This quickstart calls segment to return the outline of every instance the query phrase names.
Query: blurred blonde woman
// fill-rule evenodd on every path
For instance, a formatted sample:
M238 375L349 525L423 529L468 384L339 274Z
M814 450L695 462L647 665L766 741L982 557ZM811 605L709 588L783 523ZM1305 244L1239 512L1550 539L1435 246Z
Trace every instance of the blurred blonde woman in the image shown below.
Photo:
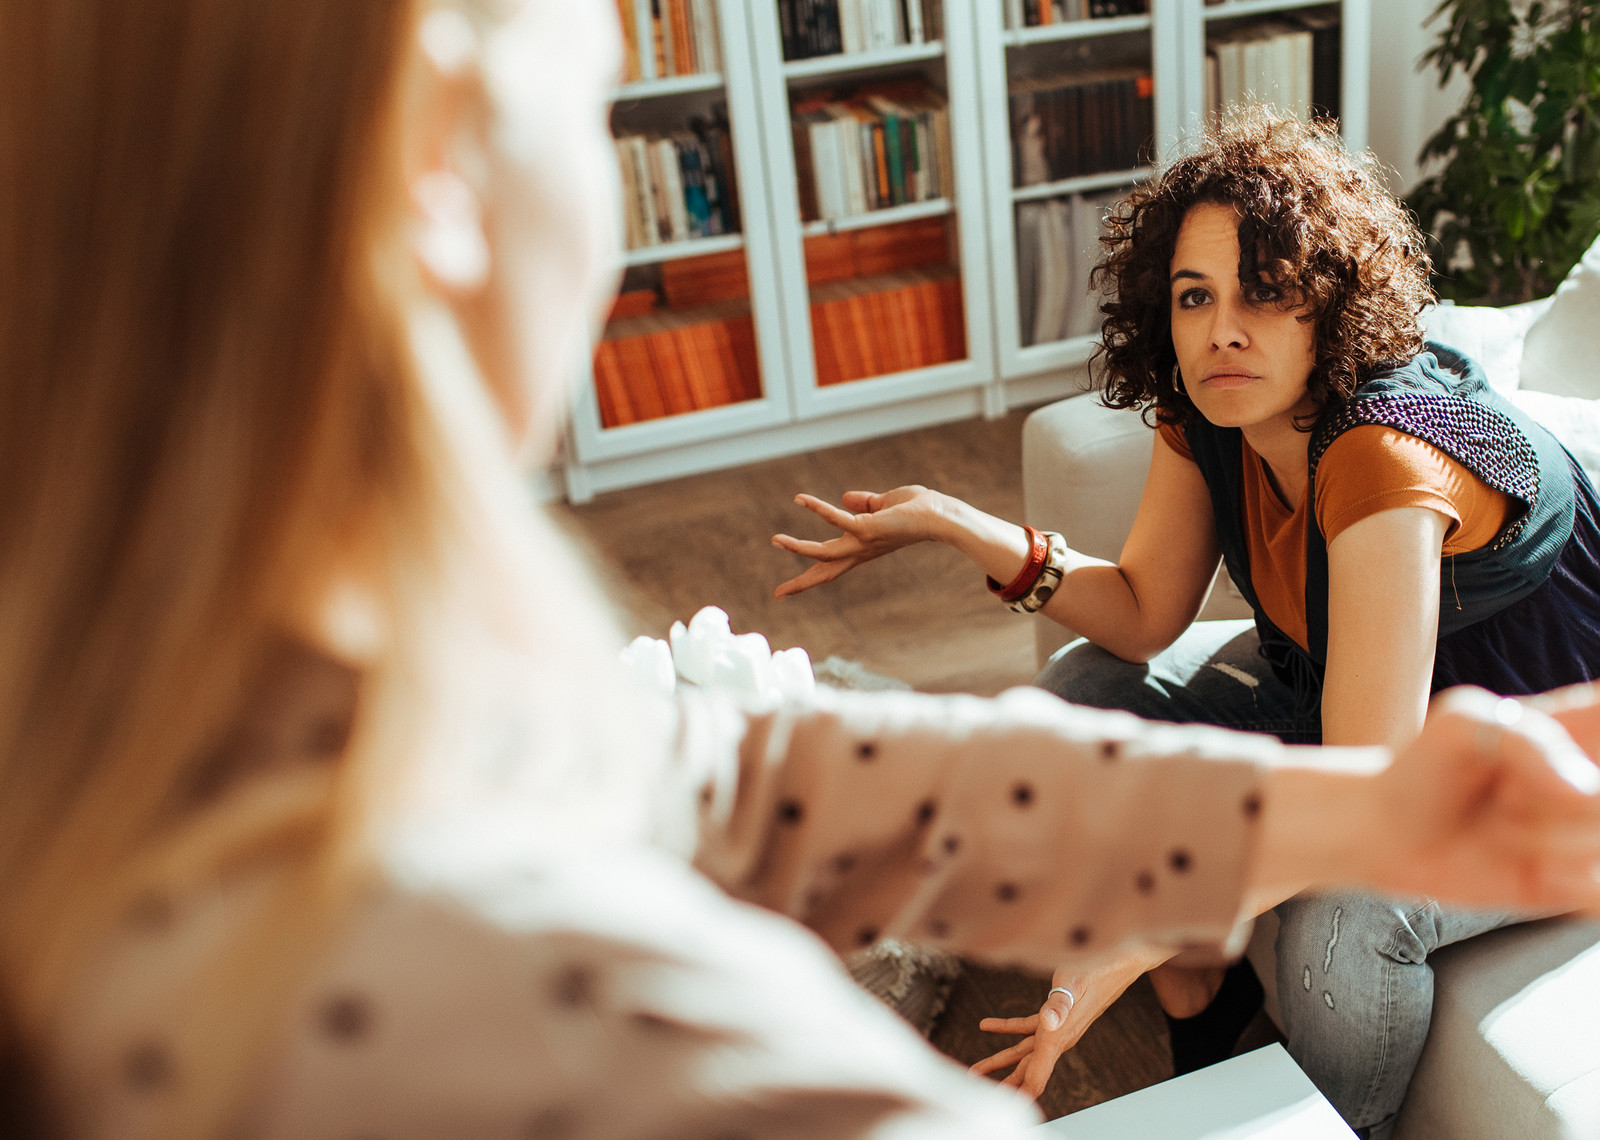
M815 707L751 714L706 701L652 702L613 677L617 635L566 548L522 498L518 460L547 458L561 420L564 383L610 288L616 196L604 112L618 50L606 0L505 0L448 7L408 1L0 0L0 1132L21 1137L426 1137L1011 1135L1035 1119L1023 1100L963 1074L855 991L817 939L724 891L804 921L839 949L892 933L1037 968L1111 952L1132 938L1223 947L1253 896L1343 880L1485 904L1595 906L1600 834L1592 751L1600 721L1587 691L1517 705L1466 692L1447 698L1408 752L1309 753L1222 731L1158 729L1029 694L978 700L822 698Z

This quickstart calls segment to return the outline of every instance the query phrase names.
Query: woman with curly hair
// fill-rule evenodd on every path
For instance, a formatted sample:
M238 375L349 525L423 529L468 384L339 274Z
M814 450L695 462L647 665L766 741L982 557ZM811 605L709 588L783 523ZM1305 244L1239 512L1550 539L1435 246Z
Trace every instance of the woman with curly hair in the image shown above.
M1118 562L1106 563L921 486L846 495L842 510L804 495L799 501L845 533L823 544L778 535L776 544L818 561L777 591L791 595L910 542L941 540L974 560L1012 608L1040 612L1085 635L1050 661L1037 683L1075 703L1127 709L1148 718L1270 732L1287 741L1403 745L1420 731L1431 693L1458 682L1516 695L1589 678L1600 621L1600 508L1584 474L1550 433L1492 391L1477 363L1424 338L1418 315L1432 298L1422 236L1367 163L1346 153L1333 132L1256 110L1238 115L1113 211L1095 284L1106 293L1101 354L1107 405L1140 410L1158 433L1140 509ZM1357 894L1296 896L1279 906L1278 991L1291 1052L1353 1126L1381 1138L1391 1129L1431 1020L1431 950L1513 920ZM1129 983L1164 957L1151 952L1092 974L1058 972L1049 1003L1035 1018L985 1021L985 1028L1030 1036L979 1066L984 1072L1018 1064L1008 1081L1038 1095L1057 1057ZM1228 971L1161 967L1153 972L1180 1072L1226 1057L1260 1000L1260 986L1244 963ZM1193 624L1220 559L1255 612L1255 621Z

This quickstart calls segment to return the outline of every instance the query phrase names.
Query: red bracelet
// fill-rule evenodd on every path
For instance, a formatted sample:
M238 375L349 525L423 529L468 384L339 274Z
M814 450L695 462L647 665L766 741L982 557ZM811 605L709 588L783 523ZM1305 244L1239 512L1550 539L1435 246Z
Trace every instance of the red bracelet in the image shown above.
M1019 574L1009 585L1004 587L990 576L985 579L990 591L998 595L1002 601L1009 603L1026 596L1035 585L1047 562L1049 545L1044 535L1033 527L1023 524L1030 543L1029 555Z

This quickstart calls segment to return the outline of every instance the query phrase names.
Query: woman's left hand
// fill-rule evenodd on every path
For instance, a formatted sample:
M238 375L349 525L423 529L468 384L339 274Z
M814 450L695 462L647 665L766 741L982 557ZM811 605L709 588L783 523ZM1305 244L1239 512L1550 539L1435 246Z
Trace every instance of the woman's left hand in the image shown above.
M1415 848L1394 871L1440 880L1430 889L1465 904L1510 901L1528 910L1600 904L1597 862L1600 858L1600 773L1592 759L1600 750L1600 689L1585 685L1521 701L1499 700L1480 690L1456 690L1436 701L1423 734L1381 778L1397 785L1391 803L1412 802L1409 827ZM1405 754L1431 747L1431 755L1414 760ZM1415 807L1432 800L1432 808L1416 812Z
M1060 1056L1078 1043L1084 1033L1152 963L1138 957L1124 957L1093 971L1056 971L1051 986L1071 990L1073 1000L1053 990L1037 1014L1019 1018L985 1018L978 1023L981 1031L1002 1034L1025 1034L1024 1040L970 1066L973 1073L984 1076L1015 1064L1015 1069L1000 1083L1020 1089L1035 1100L1042 1094Z

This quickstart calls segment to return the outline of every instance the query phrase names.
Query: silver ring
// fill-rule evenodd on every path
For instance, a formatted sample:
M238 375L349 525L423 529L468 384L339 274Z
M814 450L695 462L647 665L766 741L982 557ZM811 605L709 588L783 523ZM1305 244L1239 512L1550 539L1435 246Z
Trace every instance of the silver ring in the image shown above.
M1075 996L1069 988L1059 986L1051 988L1047 996L1047 1002L1050 996L1058 992L1066 995L1069 1003L1068 1014L1075 1005Z

